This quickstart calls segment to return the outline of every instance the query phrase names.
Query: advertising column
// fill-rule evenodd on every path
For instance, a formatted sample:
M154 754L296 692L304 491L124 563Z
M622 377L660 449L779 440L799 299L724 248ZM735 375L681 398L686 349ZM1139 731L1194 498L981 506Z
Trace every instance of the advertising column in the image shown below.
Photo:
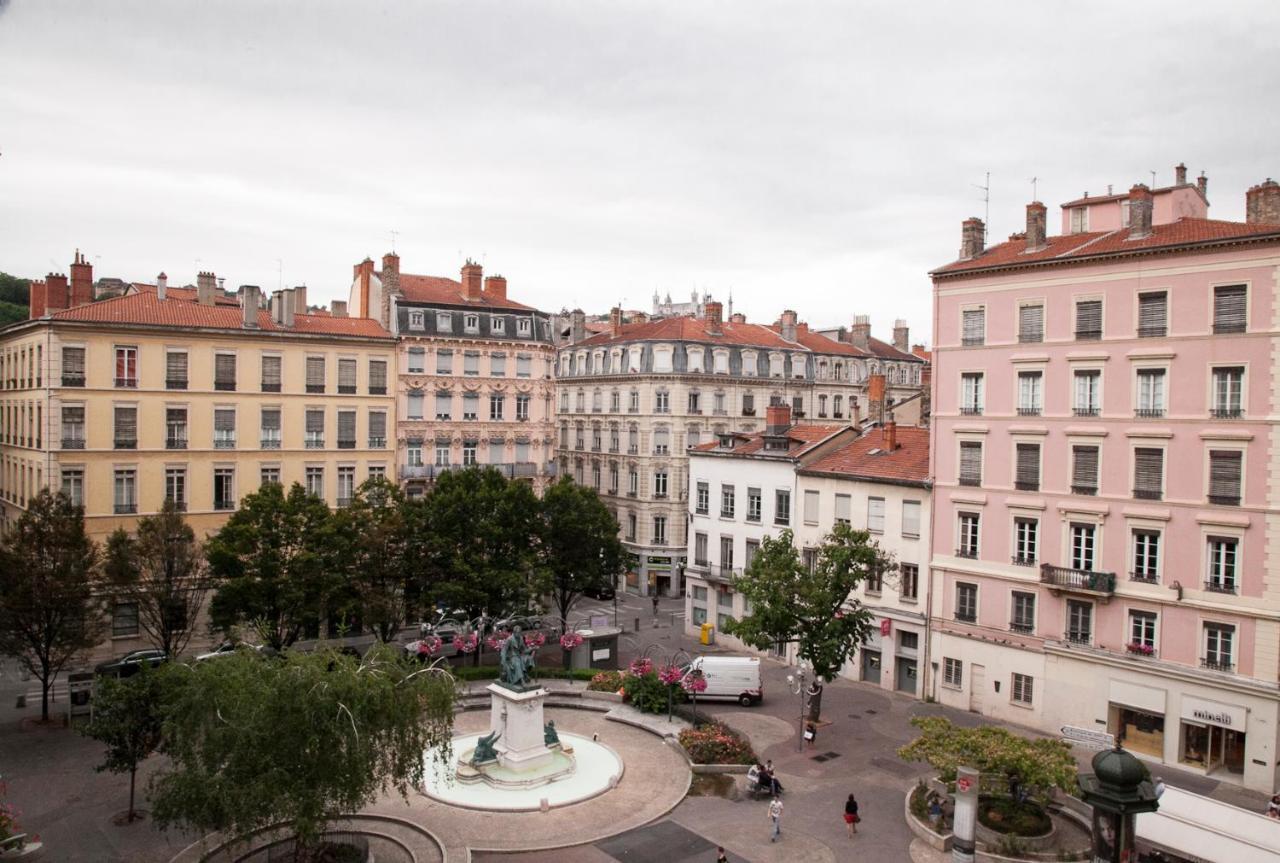
M975 856L975 824L979 790L979 773L971 768L959 767L957 771L953 825L953 837L952 858L955 863L973 863Z

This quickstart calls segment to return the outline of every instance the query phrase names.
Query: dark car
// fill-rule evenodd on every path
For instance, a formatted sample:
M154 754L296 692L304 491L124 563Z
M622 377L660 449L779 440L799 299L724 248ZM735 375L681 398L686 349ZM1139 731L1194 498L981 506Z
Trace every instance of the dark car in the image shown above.
M616 592L615 586L611 581L585 589L582 594L589 598L608 601L614 599Z
M95 673L101 675L112 675L118 677L128 677L140 671L143 666L153 667L167 661L167 654L162 650L153 648L133 651L117 659L101 663L95 666Z

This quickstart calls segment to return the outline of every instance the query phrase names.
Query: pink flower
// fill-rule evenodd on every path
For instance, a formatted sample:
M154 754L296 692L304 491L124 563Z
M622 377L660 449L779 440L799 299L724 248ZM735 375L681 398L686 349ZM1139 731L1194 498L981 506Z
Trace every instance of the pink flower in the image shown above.
M559 641L563 650L567 651L571 651L583 643L583 637L575 632L567 632L560 637Z
M651 672L653 668L653 663L649 658L643 657L632 661L630 668L630 672L636 676L643 676Z

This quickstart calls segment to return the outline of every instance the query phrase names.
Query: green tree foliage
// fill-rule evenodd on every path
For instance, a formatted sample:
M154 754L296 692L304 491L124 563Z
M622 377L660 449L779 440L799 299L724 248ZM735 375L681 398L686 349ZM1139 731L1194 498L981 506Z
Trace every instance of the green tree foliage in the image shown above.
M85 735L106 745L104 760L95 770L130 774L129 801L126 819L129 823L142 817L135 807L136 772L139 764L155 751L161 741L163 686L174 670L171 666L154 669L143 667L139 673L126 678L102 677L95 683L93 721L82 730Z
M565 631L570 610L575 601L585 590L613 585L623 565L624 551L620 541L617 521L601 501L594 490L576 484L567 476L547 489L541 501L538 536L539 568L559 615L561 632Z
M218 587L210 605L211 623L226 632L237 624L248 624L255 628L262 642L280 651L299 639L309 618L314 620L339 587L330 567L331 514L325 503L295 483L286 495L281 485L270 483L242 499L240 506L218 533L206 540L205 554Z
M531 575L535 561L531 538L535 536L539 505L536 497L527 483L507 481L496 469L485 467L476 467L448 472L439 477L413 517L413 538L409 551L416 565L425 600L465 610L472 619L485 613L496 616L524 608L535 592Z
M49 691L54 679L71 659L97 645L105 629L104 609L95 592L97 548L85 533L82 510L61 493L53 494L46 489L28 501L28 508L0 542L0 653L15 656L42 684L42 720L49 720Z
M407 621L409 613L408 603L414 594L412 580L415 568L408 552L410 520L406 511L408 504L398 487L384 479L374 478L363 484L357 491L350 505L334 513L331 533L334 537L332 558L347 587L355 615L384 642L390 641Z
M1028 739L1003 728L993 726L959 727L942 717L914 717L910 723L921 731L915 740L898 750L899 757L909 761L925 761L937 770L944 781L954 781L957 768L963 766L977 770L985 776L995 775L1002 776L1012 790L1020 786L1044 802L1052 789L1057 788L1069 794L1076 792L1078 767L1069 745L1063 741L1051 738Z
M454 683L450 676L407 661L391 646L380 646L360 661L328 649L308 654L290 650L277 660L243 653L200 664L176 677L166 700L163 751L172 764L154 777L149 787L156 824L243 834L280 822L290 822L303 850L314 847L327 821L357 811L391 788L404 797L423 780L425 751L448 744L452 734Z
M191 528L171 501L166 501L160 514L140 518L135 537L118 528L107 540L103 566L109 588L116 599L136 603L139 625L153 645L175 658L185 650L195 629L194 623L204 602L208 588L207 569L202 549Z
M734 582L734 589L748 601L753 612L724 626L726 632L763 651L779 643L796 643L799 657L811 666L817 678L830 681L865 641L870 631L870 614L852 594L857 585L873 573L887 573L896 568L891 559L871 540L868 532L851 529L847 524L838 524L817 551L817 559L812 571L802 562L789 529L776 538L765 537L749 568Z
M29 302L30 279L14 276L0 270L0 302L10 303L24 307L24 315Z

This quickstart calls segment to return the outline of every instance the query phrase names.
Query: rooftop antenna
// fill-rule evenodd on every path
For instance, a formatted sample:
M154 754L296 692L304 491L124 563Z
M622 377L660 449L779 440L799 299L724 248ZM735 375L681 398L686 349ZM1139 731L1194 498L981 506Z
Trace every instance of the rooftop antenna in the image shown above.
M282 259L275 259L277 264L278 274L278 289L283 289L283 272Z
M1157 173L1154 169L1150 173L1152 178L1152 182L1151 187L1154 189L1156 186L1156 179Z
M392 254L395 254L395 246L397 237L399 232L395 230L390 230L391 242L391 250Z
M985 248L989 219L990 187L990 171L985 173L985 185L974 184L970 184L984 192L984 231L983 244Z
M1038 177L1033 176L1030 180L1033 190L1032 201L1038 201L1037 193Z

